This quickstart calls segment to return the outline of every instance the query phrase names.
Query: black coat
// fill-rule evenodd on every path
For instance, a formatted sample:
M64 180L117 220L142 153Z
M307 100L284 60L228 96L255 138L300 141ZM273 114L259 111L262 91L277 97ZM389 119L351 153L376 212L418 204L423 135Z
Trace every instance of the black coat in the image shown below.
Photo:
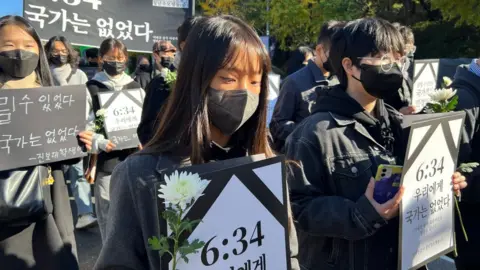
M146 89L147 86L150 82L152 80L150 72L148 72L139 70L135 72L132 77L133 77L134 81L138 83L141 87L142 89Z
M24 227L14 227L0 230L0 269L11 270L42 270L46 269L51 270L74 270L79 269L77 257L77 253L72 214L67 187L61 166L69 161L59 163L51 164L52 172L55 181L51 188L51 193L53 205L53 213L44 220ZM72 160L72 164L77 160Z
M142 114L141 121L137 130L138 137L142 145L145 145L153 136L156 129L156 124L159 112L160 112L163 105L166 101L170 93L170 89L164 78L160 75L158 75L149 83L145 89L146 95L144 101Z

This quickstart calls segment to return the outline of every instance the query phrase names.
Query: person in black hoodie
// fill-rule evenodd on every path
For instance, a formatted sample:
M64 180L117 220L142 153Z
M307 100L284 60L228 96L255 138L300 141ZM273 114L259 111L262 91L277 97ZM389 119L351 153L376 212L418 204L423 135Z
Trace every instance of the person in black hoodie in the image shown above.
M248 155L264 154L270 158L273 154L268 144L266 124L268 85L268 73L270 69L270 60L265 47L255 31L249 25L237 18L230 16L220 16L202 19L196 24L188 38L180 64L178 81L159 118L160 125L153 138L140 153L131 156L115 169L112 179L112 199L107 228L107 240L104 244L94 269L134 269L169 270L161 267L159 252L149 248L148 239L153 236L161 237L157 217L158 213L154 203L155 191L152 184L162 180L159 172L174 168L241 157ZM292 268L287 270L299 270L296 258L296 235L292 221L290 218Z
M134 80L135 81L141 85L142 89L146 89L147 86L151 80L151 66L149 61L147 57L143 56L139 56L137 62L137 66L135 71L132 76Z
M403 81L401 53L403 49L403 41L399 32L388 22L382 19L367 18L352 21L334 35L330 55L330 61L341 83L329 89L316 87L318 97L311 116L305 119L288 138L285 146L287 159L298 162L290 162L287 170L293 214L296 221L299 243L299 262L304 269L341 270L348 269L393 270L398 268L398 210L404 190L401 186L395 197L381 205L373 197L375 184L373 178L380 164L402 164L405 148L401 125L402 115L381 100L399 89ZM465 187L465 178L455 173L455 190Z
M110 181L111 175L115 167L133 153L135 149L131 149L115 151L115 145L110 141L105 138L105 134L98 134L93 131L84 131L79 134L79 139L83 142L90 153L99 153L96 167L95 188L94 192L95 196L95 207L102 240L105 240L106 232L106 217L109 209L110 193ZM97 111L101 109L98 97L98 93L103 92L127 90L128 89L141 89L140 85L124 72L126 68L126 64L128 60L128 53L127 48L120 40L109 38L102 42L99 52L102 66L104 71L96 74L93 79L87 82L87 87L91 95L92 105L92 113L97 116Z
M138 136L141 144L146 144L151 139L156 128L156 122L158 114L170 94L170 87L166 82L164 76L158 75L145 87L146 95L143 106L141 121L137 130ZM155 59L160 59L160 65L162 66L169 67L172 71L177 69L181 58L181 54L186 42L189 31L201 17L187 18L178 29L178 39L179 49L172 61L166 61L164 56L168 56L167 52L172 44L162 43L156 43L153 50L159 50ZM159 45L164 44L163 47Z
M451 87L457 90L459 101L456 110L464 110L466 115L459 155L458 163L468 163L475 162L480 163L480 123L479 119L480 115L480 61L475 59L468 65L462 65L458 67ZM478 166L473 172L467 175L467 180L470 186L465 189L462 195L462 199L459 205L468 238L468 243L464 237L461 225L457 219L456 229L458 254L459 256L455 259L457 270L473 270L480 269L480 262L478 258L480 251L480 217L479 213L480 205L480 169Z
M17 206L12 209L6 207L6 201L0 200L1 213L0 230L0 269L25 270L38 269L61 270L67 269L79 270L72 214L66 182L63 173L62 166L75 164L79 160L71 160L49 164L54 181L47 192L51 197L53 208L44 218L34 219L28 216L23 217L24 211L18 211L18 208L29 208L29 214L37 214L39 209L22 204L30 200L28 190L35 186L40 184L36 177L31 177L29 182L15 190L18 185L20 179L14 175L23 173L34 176L34 166L21 168L5 171L0 171L0 178L2 182L2 187L9 187L9 190L0 190L4 195L15 201L9 202ZM5 16L0 19L0 91L14 91L18 89L54 86L45 52L39 36L31 24L23 18L18 16ZM1 125L2 134L6 134L10 131L8 125Z

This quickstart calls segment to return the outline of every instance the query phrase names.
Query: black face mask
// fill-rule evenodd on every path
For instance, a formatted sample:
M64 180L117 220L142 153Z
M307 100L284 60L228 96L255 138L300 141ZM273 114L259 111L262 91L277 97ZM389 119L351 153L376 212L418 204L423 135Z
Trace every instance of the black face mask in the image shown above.
M111 76L115 76L121 74L126 68L125 63L113 61L104 61L103 66L103 68L107 74Z
M222 91L210 88L208 90L208 110L210 119L213 125L219 129L224 135L232 135L236 131L249 119L253 116L258 107L259 101L259 95L254 94L247 90L238 90Z
M142 64L138 66L138 69L142 71L149 72L150 70L150 65L148 64Z
M54 65L58 66L62 66L67 63L68 59L68 56L64 55L53 55L50 59L50 60Z
M2 72L14 78L24 78L31 74L37 67L39 63L39 55L35 53L29 51L21 50L12 50L0 52L0 68Z
M323 67L325 71L330 72L332 72L332 68L329 60L327 58L327 61L323 63Z
M173 61L173 58L171 57L161 57L161 60L160 65L164 68L169 68L171 65Z
M404 76L399 66L395 63L391 69L387 72L382 70L381 66L370 65L366 64L360 64L361 74L360 79L353 77L354 78L362 83L363 86L367 93L374 97L381 99L387 98L396 93L402 86Z

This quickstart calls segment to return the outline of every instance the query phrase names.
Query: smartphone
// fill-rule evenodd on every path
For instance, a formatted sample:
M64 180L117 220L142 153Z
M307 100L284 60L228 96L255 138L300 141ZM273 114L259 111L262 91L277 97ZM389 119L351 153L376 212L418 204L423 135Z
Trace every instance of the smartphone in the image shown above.
M374 199L379 203L383 204L394 197L398 191L400 185L403 168L402 166L394 165L383 164L378 167L377 173L375 179Z

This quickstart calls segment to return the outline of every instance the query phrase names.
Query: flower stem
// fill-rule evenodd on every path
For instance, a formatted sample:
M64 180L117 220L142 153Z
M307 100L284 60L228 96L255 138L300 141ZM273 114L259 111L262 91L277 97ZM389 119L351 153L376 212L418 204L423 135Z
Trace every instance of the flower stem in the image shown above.
M176 225L174 229L174 247L173 254L172 258L173 262L172 270L178 270L176 269L177 263L177 256L179 245L179 231L182 217L183 213L182 209L180 209L178 214L177 216Z
M458 213L459 219L462 229L466 242L468 242L468 237L463 221L461 212L459 206L458 200L456 196L454 196L455 200L455 205Z

